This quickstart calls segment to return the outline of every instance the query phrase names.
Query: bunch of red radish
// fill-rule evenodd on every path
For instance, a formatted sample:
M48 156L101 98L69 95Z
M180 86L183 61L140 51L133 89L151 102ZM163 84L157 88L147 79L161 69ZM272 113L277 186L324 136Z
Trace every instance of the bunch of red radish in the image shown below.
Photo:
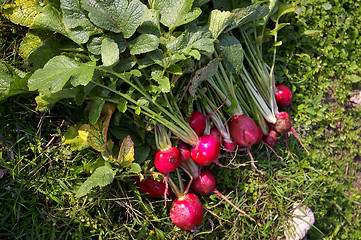
M163 148L159 147L155 153L154 164L157 170L162 178L158 179L148 176L142 181L138 178L135 180L140 192L151 198L160 198L170 196L175 196L170 209L170 216L173 223L182 229L189 230L201 223L203 215L203 205L197 195L203 196L215 193L231 205L249 219L253 221L255 220L236 206L216 189L216 180L212 173L208 170L201 168L209 165L213 162L217 162L221 150L221 146L228 151L234 151L236 144L247 148L262 141L262 132L260 128L253 119L245 115L234 115L229 122L230 135L234 141L231 144L224 142L221 134L216 128L212 128L208 134L204 134L207 125L206 121L208 117L198 111L194 111L188 121L190 126L199 137L195 144L192 146L180 140L177 142L177 146L172 146L165 144ZM277 116L277 121L271 128L268 135L263 137L263 142L272 147L275 145L278 139L278 135L286 133L291 130L290 116L285 112L279 112ZM292 92L286 85L278 85L275 95L277 101L277 105L281 107L286 107L290 105L292 101ZM190 179L188 184L184 183L179 172L179 167L188 174ZM179 181L179 187L174 183L169 174L176 170ZM169 141L169 136L162 136Z

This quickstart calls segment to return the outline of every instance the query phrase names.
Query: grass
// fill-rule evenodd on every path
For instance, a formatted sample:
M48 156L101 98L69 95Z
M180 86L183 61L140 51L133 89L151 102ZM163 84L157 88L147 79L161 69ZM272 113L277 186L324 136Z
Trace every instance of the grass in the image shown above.
M217 189L257 220L257 224L250 222L214 194L200 198L205 206L205 217L198 231L182 231L174 227L169 218L169 204L166 209L162 200L148 199L141 195L128 178L118 176L112 184L102 188L96 188L83 198L75 198L75 191L99 163L100 154L89 149L74 152L69 145L62 144L61 137L69 126L84 121L83 111L65 102L58 104L50 111L45 113L35 112L35 103L32 95L15 96L0 104L0 239L214 239L275 239L282 234L282 229L294 202L300 201L314 211L316 218L315 225L309 233L310 239L361 239L360 207L361 195L359 186L361 167L361 148L359 140L361 133L361 108L350 103L350 97L356 89L360 89L360 83L352 80L349 76L360 74L359 55L360 41L352 35L361 26L357 8L351 9L358 2L348 1L343 3L333 2L329 11L324 0L294 1L297 12L286 20L293 23L279 34L284 44L279 48L277 73L280 81L291 85L295 95L294 108L287 108L293 118L294 127L311 153L307 155L293 135L288 137L288 144L293 155L288 154L284 137L274 149L283 159L279 159L265 147L255 146L252 151L260 169L268 173L264 176L257 175L250 166L248 156L237 157L233 162L234 169L210 167L217 179ZM22 66L17 53L18 45L23 35L23 30L1 19L2 25L0 58L14 66ZM349 24L343 25L336 21L343 12ZM315 34L304 34L309 29L319 31ZM297 33L290 36L289 31ZM339 35L345 31L348 35Z

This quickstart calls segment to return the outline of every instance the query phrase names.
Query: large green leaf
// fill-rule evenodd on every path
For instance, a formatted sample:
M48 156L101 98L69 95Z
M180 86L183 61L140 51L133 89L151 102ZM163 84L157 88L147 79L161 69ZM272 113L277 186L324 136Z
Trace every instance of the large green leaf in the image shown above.
M216 9L212 11L209 18L209 30L211 31L213 38L215 38L216 39L223 31L225 29L230 25L231 25L237 16L237 15L231 12L227 11L221 11Z
M50 5L46 5L42 10L42 12L35 17L32 26L31 24L31 29L39 29L53 31L62 34L62 35L70 37L69 31L68 30L63 23L61 13L54 7Z
M12 22L23 26L28 27L32 24L33 20L37 13L36 9L37 7L38 1L36 0L15 0L14 3L3 6L1 10L2 10L3 15L7 18Z
M237 17L233 22L232 24L227 27L224 31L225 32L229 31L233 29L241 26L246 24L247 23L257 19L265 17L269 12L270 11L268 7L269 6L264 5L262 6L258 4L254 4L243 8L239 8L235 9L232 11Z
M230 72L234 73L238 73L243 67L243 63L244 51L241 44L238 39L233 36L224 34L226 35L222 35L219 39L219 43L217 45L221 51L222 52L223 60L225 66Z
M201 8L192 8L193 0L154 0L152 3L152 7L160 11L161 17L160 22L166 26L172 31L177 27L183 25L192 21L196 19L201 13Z
M222 59L220 58L213 58L208 64L197 70L191 79L190 78L191 84L189 90L190 94L195 98L196 98L197 90L200 84L204 81L210 78L214 75L215 75L218 70L219 63L220 63Z
M117 171L107 166L103 166L96 168L94 172L92 174L79 188L76 193L76 197L80 197L84 196L89 193L90 190L94 187L103 187L112 183Z
M75 42L80 43L86 43L89 39L90 36L96 32L95 26L90 22L80 4L80 0L60 0L63 17L63 22L66 28L70 29L70 36Z
M150 52L158 48L159 44L159 38L156 36L152 34L142 34L135 39L129 42L130 49L130 53L133 55L141 54L145 53Z
M135 32L138 27L142 21L142 17L144 13L146 6L138 0L133 0L128 4L128 0L81 0L81 4L82 4L85 10L89 12L88 16L94 24L104 29L117 33L123 33L125 38L130 38Z
M41 69L36 70L33 74L28 81L28 86L31 91L36 90L43 93L54 93L62 89L67 82L71 79L72 86L85 85L91 81L95 67L96 62L81 63L62 55L53 58Z

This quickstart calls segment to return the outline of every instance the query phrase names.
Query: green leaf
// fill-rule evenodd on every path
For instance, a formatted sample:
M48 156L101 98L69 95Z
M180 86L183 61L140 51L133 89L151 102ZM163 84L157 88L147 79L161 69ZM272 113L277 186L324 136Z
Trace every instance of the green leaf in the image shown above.
M220 34L230 25L231 25L237 16L237 15L231 12L227 11L222 11L215 9L216 10L212 10L212 11L209 18L209 27L208 27L211 32L214 39L217 39Z
M166 26L172 31L177 27L183 25L192 21L196 19L201 13L201 8L192 8L193 0L154 0L153 4L153 8L160 11L161 17L160 22Z
M16 71L6 64L2 62L0 62L0 101L1 101L9 97L20 94L29 92L28 88L27 87L27 82L28 76L29 75L19 76L19 74L23 75L20 71L17 75Z
M71 88L69 89L63 89L53 94L47 95L41 94L41 93L35 98L37 105L36 110L39 111L44 112L50 110L53 105L58 101L62 99L71 98L73 99L76 98L80 91L79 89L75 88Z
M5 5L1 10L2 10L2 14L8 19L15 24L19 24L19 25L27 27L31 26L32 23L37 13L36 9L37 7L38 1L36 0L15 0L14 3Z
M280 19L283 15L293 12L295 12L295 9L292 4L279 4L278 9L278 13L276 14L278 14L277 18Z
M76 197L80 198L88 194L93 187L103 187L112 183L115 176L117 172L115 169L115 171L111 168L107 166L103 166L96 168L94 172L92 174L79 188L76 193Z
M352 83L356 83L361 81L361 77L359 75L351 74L353 75L349 75L348 78Z
M137 163L133 163L130 165L130 169L127 171L130 173L140 173L142 171L140 165Z
M230 72L234 73L238 73L243 67L243 60L244 52L242 47L241 44L238 39L233 36L227 35L222 35L219 40L219 42L217 45L220 49L222 53L223 61L225 66Z
M71 79L72 86L85 85L91 81L92 77L95 67L96 62L81 63L62 55L53 58L41 69L35 71L33 75L29 78L28 82L29 90L37 90L40 92L48 93L46 92L54 93L62 89L67 82Z
M133 0L128 4L128 0L80 0L85 10L89 12L88 16L93 23L98 26L104 29L117 33L123 33L125 38L129 38L133 35L140 24L141 24L143 15L146 7L144 4L137 0Z
M100 55L101 53L101 46L103 38L104 37L97 36L93 36L95 37L91 37L89 41L87 43L87 48L89 52L95 55Z
M91 106L89 116L89 122L94 125L98 120L101 115L103 107L105 103L105 100L103 99L96 99L98 100L94 100L93 104Z
M89 39L90 36L96 32L95 26L90 22L85 13L83 9L81 8L79 0L60 0L61 7L63 15L63 22L66 28L70 29L70 36L75 42L80 43L86 43Z
M137 31L141 33L153 34L159 37L160 35L160 15L159 11L152 9L145 8L145 11L143 16L142 23L138 28Z
M55 56L60 55L64 48L70 51L76 51L80 50L79 46L75 43L67 38L63 37L59 38L57 36L53 36L48 38L39 44L36 48L32 50L25 62L28 69L35 71L38 69L43 68L46 63ZM25 48L29 45L25 45L24 48Z
M265 17L269 12L270 11L268 7L269 6L264 5L262 6L258 4L254 4L243 8L238 8L231 11L237 16L231 25L230 25L223 31L226 32L238 27L243 26L247 23L251 22L251 21Z
M151 75L152 79L154 79L159 85L160 90L165 93L169 92L170 90L170 82L168 77L166 76L164 76L164 71L161 69L157 68L153 68Z
M159 38L156 36L152 34L142 34L135 39L129 42L130 52L132 55L136 55L145 53L150 52L158 48L159 44Z
M104 66L111 66L116 64L119 60L119 49L117 43L112 39L106 37L104 38L103 39L101 45L101 53L102 61Z
M177 53L181 52L188 56L191 55L193 50L197 50L206 52L210 53L214 52L214 43L213 45L214 40L212 36L210 31L206 27L202 27L191 25L187 30L174 40L168 43L167 46L168 51L173 53Z
M33 23L30 28L33 29L39 29L53 31L62 34L62 35L70 37L68 33L69 33L67 28L65 27L63 23L61 14L57 9L50 5L46 5L42 10L42 12L37 15L34 19Z

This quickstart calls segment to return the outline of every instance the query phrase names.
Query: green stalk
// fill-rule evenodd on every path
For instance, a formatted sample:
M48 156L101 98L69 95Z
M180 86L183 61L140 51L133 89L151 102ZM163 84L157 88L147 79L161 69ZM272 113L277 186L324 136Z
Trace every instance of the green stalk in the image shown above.
M175 124L169 122L169 121L165 120L160 117L156 117L157 114L144 106L140 107L148 113L146 115L152 118L166 126L177 136L185 142L191 145L195 145L198 139L197 135L191 127L187 124L183 118L168 111L158 103L152 100L151 96L148 95L145 91L135 84L131 82L131 81L120 74L105 68L99 67L100 70L113 74L128 84L141 94L150 102L155 105L155 107L165 114L179 126L177 128ZM93 81L93 83L106 89L122 97L136 105L138 105L136 101L125 94L110 88L102 84Z

